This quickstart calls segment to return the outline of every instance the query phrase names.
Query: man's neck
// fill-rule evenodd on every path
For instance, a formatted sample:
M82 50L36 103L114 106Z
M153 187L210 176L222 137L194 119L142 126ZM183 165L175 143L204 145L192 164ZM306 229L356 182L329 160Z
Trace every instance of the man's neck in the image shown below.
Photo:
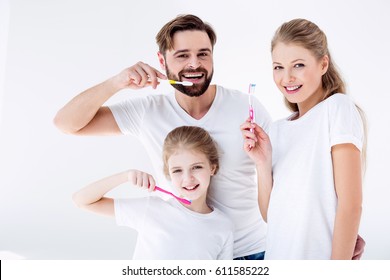
M216 93L216 85L210 85L204 94L198 97L191 97L184 94L176 90L175 91L175 97L178 103L182 109L186 111L189 115L195 119L199 120L205 115L206 115L210 108L214 100Z

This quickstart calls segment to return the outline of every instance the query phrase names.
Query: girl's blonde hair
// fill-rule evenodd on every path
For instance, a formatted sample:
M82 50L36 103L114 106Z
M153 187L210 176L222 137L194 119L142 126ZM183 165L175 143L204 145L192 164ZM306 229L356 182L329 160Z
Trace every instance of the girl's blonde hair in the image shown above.
M334 62L333 61L328 48L327 38L324 32L314 23L305 19L295 19L284 23L277 29L271 42L271 53L278 43L291 44L300 46L308 50L320 61L326 54L329 59L329 64L327 72L322 77L322 87L324 91L323 100L336 93L346 94L346 86ZM356 106L362 118L364 131L364 140L362 152L363 167L365 170L367 141L367 129L366 120L364 112L357 104ZM284 101L289 110L295 112L299 111L296 103L291 103L284 97Z
M202 128L194 126L182 126L174 129L166 136L163 147L163 170L166 177L169 178L169 171L168 160L173 154L179 150L183 149L192 150L202 153L207 157L211 166L215 167L214 174L216 174L219 168L219 156L217 146L216 144L208 132Z

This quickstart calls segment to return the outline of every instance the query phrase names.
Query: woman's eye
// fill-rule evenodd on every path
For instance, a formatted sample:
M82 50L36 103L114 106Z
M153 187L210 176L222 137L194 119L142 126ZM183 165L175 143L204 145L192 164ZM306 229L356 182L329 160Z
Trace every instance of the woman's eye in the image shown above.
M300 63L299 64L295 64L294 67L295 68L300 68L306 66L304 64Z
M199 165L200 166L194 166L193 169L202 169L203 167Z
M173 170L172 173L180 173L182 171L179 169L175 169L177 170Z
M275 65L274 70L280 70L284 68L281 66L276 66Z

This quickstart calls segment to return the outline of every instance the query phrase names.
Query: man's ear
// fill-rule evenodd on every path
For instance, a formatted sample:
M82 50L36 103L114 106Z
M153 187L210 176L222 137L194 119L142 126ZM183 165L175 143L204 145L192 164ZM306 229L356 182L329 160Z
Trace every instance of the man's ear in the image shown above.
M161 69L165 71L166 69L165 65L166 65L164 56L161 52L157 52L158 57Z

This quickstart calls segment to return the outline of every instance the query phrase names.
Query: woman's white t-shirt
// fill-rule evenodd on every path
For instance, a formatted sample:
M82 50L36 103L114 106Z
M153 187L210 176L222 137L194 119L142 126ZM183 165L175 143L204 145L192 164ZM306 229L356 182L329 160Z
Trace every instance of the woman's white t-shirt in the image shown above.
M361 117L355 105L346 94L335 94L314 107L298 120L283 119L275 122L270 129L270 137L273 149L273 176L274 182L268 212L268 227L266 251L265 259L330 259L333 233L337 202L333 177L333 170L331 152L332 146L344 143L351 143L361 150L364 136L363 126Z

